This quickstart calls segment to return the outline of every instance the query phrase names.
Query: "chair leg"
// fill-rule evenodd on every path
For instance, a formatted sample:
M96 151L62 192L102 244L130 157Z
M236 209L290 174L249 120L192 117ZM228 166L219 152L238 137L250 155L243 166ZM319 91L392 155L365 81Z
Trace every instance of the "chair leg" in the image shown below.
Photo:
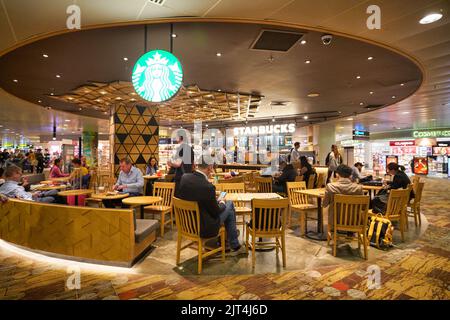
M246 253L248 253L249 237L249 231L248 229L246 230L245 239Z
M222 228L220 236L221 240L221 245L222 251L221 249L222 258L222 262L225 262L225 232Z
M277 237L275 238L276 246L276 254L278 258L279 250L279 238Z
M172 207L170 211L170 216L171 230L173 230L173 223L174 221L173 216L173 212Z
M364 255L364 259L367 260L368 258L368 246L366 237L366 233L364 229L363 236L363 241Z
M283 266L285 269L286 265L286 256L285 239L285 234L283 233L281 237L282 245L282 249L281 247L282 253Z
M201 239L198 243L198 274L201 274L202 270L202 251L203 253L202 246L202 242Z
M330 244L331 236L330 224L327 224L327 246L331 245Z
M300 235L305 235L306 231L305 226L305 212L303 211L299 211L299 223L300 231Z
M335 256L336 258L337 242L337 233L336 228L335 226L333 233L334 237L333 235L333 256Z
M245 227L246 225L245 214L242 215L243 225L243 230L242 239L245 239Z
M404 217L401 217L399 223L400 221L400 229L402 242L404 242L404 232L405 228L404 223Z
M292 214L292 210L293 209L289 208L288 213L288 220L287 227L291 227L291 220Z
M419 226L421 226L421 214L420 205L418 205L415 209L415 214L416 214L418 218Z
M179 265L180 261L181 244L181 242L182 238L180 233L179 232L177 239L177 249L176 264Z
M256 235L252 234L252 268L255 268L256 261L255 252L255 243L256 241L255 236Z
M161 227L160 225L161 231L161 237L164 237L165 221L165 217L166 213L164 212L162 212L161 215Z

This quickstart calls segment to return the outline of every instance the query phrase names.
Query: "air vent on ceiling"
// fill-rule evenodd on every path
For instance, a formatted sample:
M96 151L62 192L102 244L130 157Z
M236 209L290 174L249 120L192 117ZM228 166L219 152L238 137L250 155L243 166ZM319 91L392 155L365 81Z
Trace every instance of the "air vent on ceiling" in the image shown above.
M289 101L271 101L270 105L273 106L279 107L282 106L286 106L291 102Z
M258 37L252 44L251 49L260 50L286 52L290 49L302 38L303 34L301 33L285 31L275 30L262 30Z
M160 5L158 6L163 6L163 5L166 0L149 0L147 1L153 4Z

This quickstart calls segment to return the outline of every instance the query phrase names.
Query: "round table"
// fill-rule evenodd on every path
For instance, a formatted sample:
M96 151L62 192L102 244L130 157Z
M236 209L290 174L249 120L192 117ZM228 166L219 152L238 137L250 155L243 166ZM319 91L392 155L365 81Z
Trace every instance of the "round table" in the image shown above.
M83 195L89 195L95 192L91 189L73 189L75 190L62 191L58 193L59 196L63 196L66 197L71 196L75 196L75 205L78 205L78 196Z
M100 193L96 194L91 194L91 198L93 199L104 200L114 200L123 199L129 197L129 194L127 193L121 193L113 195L112 194L104 193Z
M149 205L151 205L159 202L162 201L162 197L148 196L139 196L135 197L129 197L125 199L121 200L123 204L131 206L131 207L140 206L141 215L141 219L144 219L144 206Z
M34 191L43 191L58 190L62 190L67 188L67 186L65 185L53 185L55 186L50 185L48 186L43 186L35 188Z

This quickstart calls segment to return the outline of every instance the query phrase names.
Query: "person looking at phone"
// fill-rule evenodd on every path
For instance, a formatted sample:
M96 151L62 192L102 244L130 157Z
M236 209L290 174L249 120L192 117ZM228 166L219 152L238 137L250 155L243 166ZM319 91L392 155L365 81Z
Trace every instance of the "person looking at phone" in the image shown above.
M178 198L185 200L198 202L200 212L200 236L203 238L209 238L217 235L221 224L224 224L227 234L227 239L231 248L230 255L235 256L246 252L245 247L239 243L238 236L238 232L236 226L236 220L235 209L231 201L225 201L220 197L216 201L216 190L214 185L209 182L209 178L214 171L213 165L205 163L203 159L201 164L197 164L196 170L192 173L187 173L182 176L180 183Z

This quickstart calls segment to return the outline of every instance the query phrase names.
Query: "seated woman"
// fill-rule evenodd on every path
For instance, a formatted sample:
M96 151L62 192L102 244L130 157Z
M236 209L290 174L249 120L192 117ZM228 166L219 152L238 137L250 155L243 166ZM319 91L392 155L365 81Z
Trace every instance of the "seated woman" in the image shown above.
M297 175L297 173L292 164L287 164L285 160L281 160L280 165L280 169L281 167L282 171L281 175L274 177L273 191L276 192L282 192L286 193L286 182L294 182Z
M300 174L298 175L302 176L302 180L306 182L304 183L308 183L310 175L315 173L315 171L311 164L308 162L306 157L305 156L301 156L300 159Z
M54 163L50 171L49 178L52 179L57 178L68 177L69 175L70 174L65 174L61 172L61 160L62 159L58 158L54 160Z
M156 175L159 169L158 167L158 163L155 157L151 157L146 168L146 175Z
M74 169L70 175L66 177L69 182L70 180L72 184L74 189L78 189L86 187L90 183L87 181L85 181L86 177L89 177L89 172L87 168L82 166L82 163L80 159L76 158L74 158L71 162ZM82 184L80 188L80 186L80 179Z

